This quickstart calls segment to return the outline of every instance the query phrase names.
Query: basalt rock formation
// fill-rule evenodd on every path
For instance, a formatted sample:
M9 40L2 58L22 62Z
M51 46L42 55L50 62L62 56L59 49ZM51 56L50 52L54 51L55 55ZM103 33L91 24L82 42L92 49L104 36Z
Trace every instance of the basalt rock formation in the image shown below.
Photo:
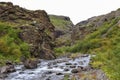
M38 10L34 11L28 10L12 4L13 3L7 2L8 3L4 2L0 2L0 22L3 22L8 23L14 27L15 29L19 29L20 31L20 33L18 35L21 40L29 44L30 48L29 50L32 56L33 56L46 59L54 59L55 57L54 53L52 49L53 49L53 42L55 37L54 35L54 31L55 33L54 28L55 28L50 21L50 20L47 14L44 10Z

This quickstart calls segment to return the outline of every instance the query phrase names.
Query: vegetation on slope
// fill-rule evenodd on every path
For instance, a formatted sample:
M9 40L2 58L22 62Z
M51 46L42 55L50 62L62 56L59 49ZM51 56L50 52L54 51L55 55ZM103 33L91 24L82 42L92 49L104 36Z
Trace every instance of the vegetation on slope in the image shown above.
M19 34L20 30L15 29L7 24L0 22L0 65L3 65L4 64L6 60L10 60L15 62L16 60L18 62L19 61L21 56L25 56L28 57L29 55L29 48L28 44L24 42L18 37L18 32Z
M16 56L21 57L19 56L27 53L23 52L21 48L26 47L25 49L28 53L29 51L32 57L34 57L42 58L46 59L50 58L49 59L56 57L53 54L55 53L52 51L53 47L52 43L54 40L54 27L50 21L48 16L47 13L43 10L36 10L34 11L25 9L25 8L20 7L16 5L14 5L10 2L0 2L0 22L4 22L2 23L4 24L0 26L1 30L2 31L7 30L8 31L3 34L6 34L0 36L0 39L4 41L5 45L5 47L8 47L8 52L4 52L8 54L12 53L12 46L14 51L14 49L17 49L18 52L19 50L19 55ZM2 30L2 29L3 25L5 27L8 26L7 28ZM26 42L29 45L29 49L26 49L27 47ZM1 53L0 51L0 55L2 55L2 54L4 50L3 49ZM2 41L1 44L2 47L4 45ZM9 41L11 43L8 45ZM12 54L8 56L10 57L11 56ZM2 34L4 33L3 32L0 33ZM11 25L9 26L7 25ZM19 32L19 36L18 34ZM24 43L25 41L26 43ZM18 29L20 30L17 30ZM14 46L16 47L13 47Z
M69 17L64 16L50 15L49 16L49 17L52 23L55 27L55 37L56 35L55 45L58 47L65 45L70 45L71 43L71 33L73 25L73 24Z
M115 19L110 20L106 22L104 22L104 24L95 31L92 33L88 35L84 38L84 40L79 41L79 42L71 47L64 47L55 49L56 52L62 52L60 53L69 52L74 52L91 53L96 55L96 56L93 60L93 62L91 63L93 66L94 67L103 69L110 80L120 80L120 63L119 65L120 57L120 42L119 44L120 38L120 31L119 20L120 20L119 18L115 18Z
M73 25L69 18L70 17L60 16L51 15L49 16L51 21L57 30L66 30L70 29L71 25Z

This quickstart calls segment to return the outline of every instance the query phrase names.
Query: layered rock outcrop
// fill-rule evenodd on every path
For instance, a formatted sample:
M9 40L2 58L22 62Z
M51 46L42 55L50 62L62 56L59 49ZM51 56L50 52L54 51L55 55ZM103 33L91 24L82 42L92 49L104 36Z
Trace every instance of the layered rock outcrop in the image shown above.
M53 42L55 37L54 34L54 27L50 21L50 20L47 14L44 10L38 10L34 11L28 10L12 4L13 3L7 2L9 3L4 2L0 2L0 21L8 23L14 27L16 29L20 29L20 33L18 35L24 42L28 43L30 47L30 51L31 55L37 57L47 59L54 59L55 57L54 53L52 49L53 49L53 45L52 42Z

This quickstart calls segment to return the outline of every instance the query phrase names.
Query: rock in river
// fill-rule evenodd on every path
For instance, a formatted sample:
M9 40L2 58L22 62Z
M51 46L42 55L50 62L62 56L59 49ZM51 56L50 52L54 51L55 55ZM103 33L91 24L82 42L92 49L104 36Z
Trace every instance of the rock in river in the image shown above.
M37 64L39 62L37 60L33 60L29 59L24 62L24 67L28 69L32 69L37 68Z
M79 72L78 69L72 69L71 72L74 73L78 73Z

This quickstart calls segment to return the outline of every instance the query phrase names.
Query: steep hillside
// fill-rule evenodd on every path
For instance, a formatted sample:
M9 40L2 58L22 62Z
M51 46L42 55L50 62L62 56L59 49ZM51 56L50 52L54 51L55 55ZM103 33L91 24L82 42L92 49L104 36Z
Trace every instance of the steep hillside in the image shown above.
M71 39L75 40L84 39L86 35L92 33L98 29L100 27L106 22L112 21L111 20L119 17L120 15L120 10L118 9L117 11L113 11L110 13L104 15L96 16L93 17L88 19L89 20L82 21L76 24L73 30L73 31L72 35L76 35Z
M83 21L77 24L73 31L73 34L71 35L76 35L72 38L75 42L76 40L76 44L70 47L64 47L56 49L55 48L56 52L79 52L83 53L94 54L96 55L94 59L92 61L92 66L96 68L101 68L106 74L110 80L120 80L120 61L120 28L120 9L117 10L112 12L105 15L103 15L96 17L91 18L85 21Z
M19 59L21 55L22 56L24 55L22 54L27 54L27 56L31 56L29 55L36 57L48 59L52 59L55 58L54 53L52 50L53 48L53 42L55 37L54 36L54 27L50 21L48 16L46 12L42 10L31 11L12 4L13 3L7 2L9 3L1 2L0 3L0 65L5 59L7 60L6 56L11 57L15 56L16 59Z
M71 31L72 33L73 24L69 17L64 16L50 15L49 16L51 21L55 27L55 36L56 38L55 43L57 47L59 47L65 45L70 45L71 43Z

